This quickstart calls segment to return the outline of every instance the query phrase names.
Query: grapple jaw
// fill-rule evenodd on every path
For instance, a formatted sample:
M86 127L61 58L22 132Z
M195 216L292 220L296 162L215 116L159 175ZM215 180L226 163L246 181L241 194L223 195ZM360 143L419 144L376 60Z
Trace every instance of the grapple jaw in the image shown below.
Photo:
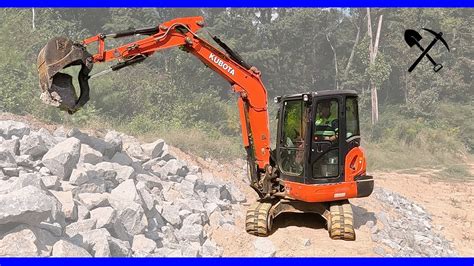
M89 100L89 86L88 84L89 74L92 69L93 65L92 57L82 45L74 42L65 37L57 37L52 39L43 47L38 56L37 62L40 86L42 93L40 97L44 103L54 106L66 111L71 114L75 112ZM60 71L72 65L81 65L81 69L78 76L78 80L80 87L80 95L79 98L73 85L71 76Z

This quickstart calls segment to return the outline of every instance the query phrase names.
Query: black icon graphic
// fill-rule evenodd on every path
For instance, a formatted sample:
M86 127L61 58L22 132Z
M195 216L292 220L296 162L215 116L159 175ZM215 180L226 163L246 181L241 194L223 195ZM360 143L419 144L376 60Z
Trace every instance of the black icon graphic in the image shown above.
M434 35L435 37L429 45L425 48L422 47L419 42L423 38L417 31L410 29L406 29L404 36L406 43L411 47L415 45L423 52L410 67L407 72L412 72L413 70L423 58L425 55L434 66L433 68L434 72L437 72L443 68L442 64L436 63L432 57L428 53L432 47L436 44L438 40L444 44L448 51L450 51L448 45L442 36L442 32L438 33L434 31L429 29L424 28L422 29Z

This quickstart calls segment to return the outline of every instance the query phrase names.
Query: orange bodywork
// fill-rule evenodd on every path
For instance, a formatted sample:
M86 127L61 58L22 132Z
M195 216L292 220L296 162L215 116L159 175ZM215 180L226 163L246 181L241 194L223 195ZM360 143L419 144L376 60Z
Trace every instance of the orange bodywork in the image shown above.
M259 71L255 68L247 69L231 59L228 55L217 49L195 34L199 30L203 27L203 17L177 18L159 25L159 32L143 39L109 50L105 50L105 35L99 35L86 39L81 43L85 46L98 41L98 51L93 56L93 62L103 62L115 60L122 61L141 55L148 56L159 50L175 47L182 47L202 61L207 66L216 72L230 83L234 91L240 95L238 102L244 146L252 148L256 163L262 171L270 162L270 142L269 121L267 109L267 92L261 80ZM187 32L175 30L178 27L185 27Z
M365 174L366 170L366 162L363 151L360 147L355 147L349 151L345 158L345 171L344 182L327 184L306 184L288 181L284 181L284 184L288 197L293 199L308 202L327 202L352 198L357 197L357 183L354 179L356 176Z

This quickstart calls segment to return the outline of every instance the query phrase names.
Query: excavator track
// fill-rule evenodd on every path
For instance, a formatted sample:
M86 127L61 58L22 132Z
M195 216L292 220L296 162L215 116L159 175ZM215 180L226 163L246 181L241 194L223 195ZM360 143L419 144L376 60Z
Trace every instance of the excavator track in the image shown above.
M246 218L246 231L250 234L257 236L268 236L272 230L273 217L271 213L272 204L267 202L257 202L251 205L247 211Z
M330 212L328 222L328 228L329 236L333 239L337 239L341 240L352 241L356 238L354 229L353 224L353 214L351 206L348 200L343 200L345 201L331 202L329 210Z

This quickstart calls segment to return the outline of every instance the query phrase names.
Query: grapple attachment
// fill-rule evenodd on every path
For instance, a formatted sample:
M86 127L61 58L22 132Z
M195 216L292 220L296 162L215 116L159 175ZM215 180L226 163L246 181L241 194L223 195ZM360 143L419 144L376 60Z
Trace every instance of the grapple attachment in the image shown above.
M59 108L66 111L71 114L75 112L89 100L89 86L88 84L89 74L92 69L93 65L92 57L82 45L74 42L65 37L57 37L52 39L43 47L38 56L37 63L38 68L40 85L42 92L40 98L45 103ZM80 96L78 97L72 82L72 78L69 74L61 73L60 71L72 65L81 65L81 69L78 76L78 80L80 87Z

